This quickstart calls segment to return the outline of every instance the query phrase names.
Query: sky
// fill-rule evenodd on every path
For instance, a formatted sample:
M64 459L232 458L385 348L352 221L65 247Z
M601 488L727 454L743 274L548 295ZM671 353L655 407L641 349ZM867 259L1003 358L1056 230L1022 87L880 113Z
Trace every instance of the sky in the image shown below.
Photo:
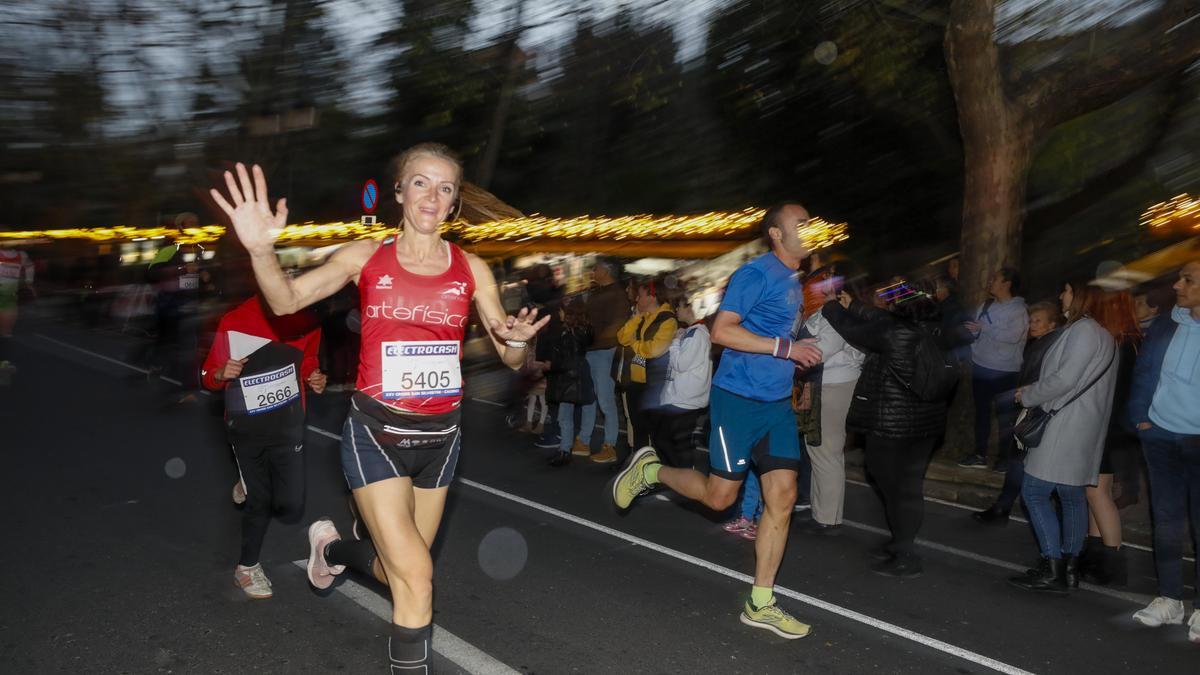
M151 17L143 29L164 37L156 47L134 53L122 46L136 42L124 27L100 26L110 47L109 103L122 112L105 130L109 133L131 133L143 130L148 121L182 116L191 100L191 92L184 89L187 79L199 66L183 38L171 39L192 21L174 0L89 0L85 6L97 8L114 6L121 1L144 8ZM627 6L650 20L674 26L681 60L687 61L704 53L707 21L725 0L525 0L525 24L535 26L524 33L521 46L535 54L537 67L551 68L554 53L569 39L578 11L587 11L599 21ZM1124 23L1157 8L1163 0L1002 0L997 15L998 37L1005 42L1057 35L1088 29L1104 23ZM371 43L384 30L395 23L400 3L395 0L331 0L328 5L330 26L344 55L368 80L353 96L352 105L371 106L373 84L381 83L380 66L385 55L370 50ZM20 36L9 45L25 43L5 58L21 59L18 50L38 49L37 31L26 27L30 21L49 15L51 8L79 0L44 0L38 3L0 0L2 38ZM475 0L474 46L483 46L508 28L517 0ZM235 73L236 35L229 35L228 63L209 64L228 75ZM893 0L856 0L862 2L894 4ZM67 53L56 58L79 58L78 54ZM905 0L918 4L931 0ZM798 2L818 2L823 0L794 0Z

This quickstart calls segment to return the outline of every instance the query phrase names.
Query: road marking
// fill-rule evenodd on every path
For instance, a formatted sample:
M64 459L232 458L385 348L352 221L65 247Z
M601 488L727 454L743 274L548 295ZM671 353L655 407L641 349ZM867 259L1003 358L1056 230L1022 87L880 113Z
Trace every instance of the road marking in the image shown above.
M480 398L475 397L470 400L480 403L497 407L503 408L508 407L504 404Z
M1000 559L919 538L914 543L929 549L991 565L1019 573L1025 572L1029 566L1011 563ZM1116 590L1109 588L1080 582L1080 589L1088 590L1099 594L1127 601L1142 606L1149 604L1154 596ZM885 536L890 536L890 531L874 526L849 520L843 518L843 524L859 530L865 531Z
M978 511L979 509L971 506L927 496L924 496L925 501L967 511ZM1121 546L1149 553L1153 553L1153 548L1138 544L1127 542L1122 542ZM871 487L868 483L847 478L845 482L858 486L867 488ZM1014 515L1010 515L1009 518L1014 521L1028 524L1028 520L1019 516ZM1183 560L1189 562L1195 562L1194 558L1184 556Z
M468 672L480 675L516 675L519 671L515 670L443 628L433 624L432 645L434 650ZM377 617L390 625L392 615L390 603L384 597L349 578L344 577L336 590ZM302 569L307 569L307 559L291 561Z
M1014 675L1033 675L1027 671L1017 667L899 626L782 586L777 585L774 590L778 594L874 628L999 672ZM744 583L753 583L753 577L714 563L590 521L582 518L476 482L465 478L458 478L458 482L499 497L625 541L691 564Z
M116 359L55 339L41 333L35 333L38 337L63 347L83 353L113 364L121 366L142 374L149 374L150 371ZM182 386L182 382L175 379L160 375L159 379L177 386ZM203 395L211 395L211 392L207 390L200 390Z

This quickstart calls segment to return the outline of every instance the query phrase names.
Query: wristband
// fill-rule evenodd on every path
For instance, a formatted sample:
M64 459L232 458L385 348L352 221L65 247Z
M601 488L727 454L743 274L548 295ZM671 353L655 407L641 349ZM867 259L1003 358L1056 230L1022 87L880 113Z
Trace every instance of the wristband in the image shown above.
M527 341L505 340L505 346L515 349L523 349L527 348Z
M791 339L780 338L776 337L772 353L775 358L787 359L789 356L792 343Z

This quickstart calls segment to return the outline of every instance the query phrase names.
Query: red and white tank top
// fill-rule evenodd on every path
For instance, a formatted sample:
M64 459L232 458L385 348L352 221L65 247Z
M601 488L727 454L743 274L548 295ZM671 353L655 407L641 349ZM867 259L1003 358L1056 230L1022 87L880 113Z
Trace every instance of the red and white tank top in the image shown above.
M404 269L396 258L395 239L389 236L370 258L360 273L361 350L357 389L378 401L399 410L428 414L441 414L457 409L462 399L461 357L470 304L476 288L467 256L458 246L445 242L451 262L447 271L437 275L415 274Z

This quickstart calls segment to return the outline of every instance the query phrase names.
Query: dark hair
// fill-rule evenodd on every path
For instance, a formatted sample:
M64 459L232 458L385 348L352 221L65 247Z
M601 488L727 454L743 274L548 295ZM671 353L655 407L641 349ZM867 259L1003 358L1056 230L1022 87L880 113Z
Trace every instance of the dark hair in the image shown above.
M578 327L588 323L588 319L585 302L579 297L573 297L566 300L562 308L564 324L569 327Z
M1009 292L1014 296L1022 296L1024 291L1021 278L1019 271L1014 268L1005 266L999 269L998 273L1005 281L1010 283L1010 287Z
M925 322L938 321L941 317L941 310L934 294L935 290L934 285L926 280L914 280L905 282L891 304L893 313L898 317L914 321Z
M773 228L779 229L782 227L779 221L784 210L791 203L781 203L770 207L764 214L759 224L759 232L762 240L768 249L773 249L773 242L769 234L769 230Z
M1147 305L1157 310L1159 314L1164 313L1174 306L1175 299L1175 295L1170 285L1165 283L1157 282L1153 282L1142 286L1134 291L1133 296L1145 296Z

